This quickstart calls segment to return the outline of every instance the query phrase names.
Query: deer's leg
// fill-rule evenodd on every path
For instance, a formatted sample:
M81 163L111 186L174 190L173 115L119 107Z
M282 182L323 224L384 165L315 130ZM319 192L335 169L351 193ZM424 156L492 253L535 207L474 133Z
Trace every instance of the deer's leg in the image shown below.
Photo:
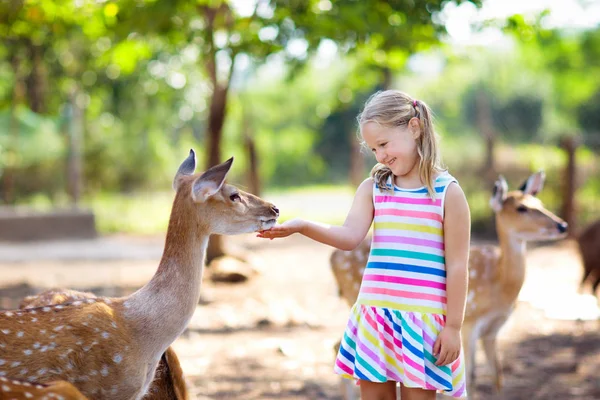
M479 338L479 329L472 329L472 327L464 325L463 328L462 342L465 365L465 376L469 398L474 398L475 388L475 360L477 341Z
M496 391L500 392L503 382L503 376L502 369L500 361L497 350L497 344L496 335L497 331L487 335L482 338L482 342L485 355L489 365L492 370L492 373L495 378Z

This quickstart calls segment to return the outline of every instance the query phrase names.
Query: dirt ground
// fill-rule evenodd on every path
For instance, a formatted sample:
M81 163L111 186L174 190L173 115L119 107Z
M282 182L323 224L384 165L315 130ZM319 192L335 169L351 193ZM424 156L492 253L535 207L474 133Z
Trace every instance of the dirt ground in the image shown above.
M201 400L216 399L254 400L259 399L340 399L339 380L332 372L333 346L343 331L349 307L338 298L335 283L327 262L332 249L300 237L294 237L279 241L264 241L249 235L227 238L228 245L236 252L245 252L259 273L246 284L214 284L205 276L201 301L187 331L173 344L186 375L193 398ZM500 343L505 376L505 388L500 394L494 394L482 355L478 355L478 376L477 399L509 399L600 399L600 313L592 296L578 294L576 290L581 268L572 243L564 241L552 246L537 247L529 250L527 279L514 314L501 333ZM68 287L115 296L126 294L144 284L155 271L162 249L163 237L143 237L114 236L91 241L20 244L0 244L0 308L14 308L23 296L51 287Z

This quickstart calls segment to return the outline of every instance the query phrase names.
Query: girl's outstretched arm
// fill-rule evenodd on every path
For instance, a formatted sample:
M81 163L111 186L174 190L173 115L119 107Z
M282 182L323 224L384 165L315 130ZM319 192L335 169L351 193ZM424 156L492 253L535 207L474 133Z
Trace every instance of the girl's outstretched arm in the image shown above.
M343 225L339 226L331 225L318 222L296 219L290 220L275 226L269 230L259 232L258 237L270 239L286 237L294 233L300 233L314 240L344 250L352 250L363 240L367 233L372 222L374 213L373 198L373 178L368 178L360 184L357 190L350 210Z
M447 311L445 327L438 337L434 346L434 352L438 356L437 365L446 365L457 359L460 354L460 332L464 318L466 294L468 282L468 263L470 240L470 213L468 204L462 189L456 184L451 184L447 190L444 208L444 237L446 270L447 274L446 281Z

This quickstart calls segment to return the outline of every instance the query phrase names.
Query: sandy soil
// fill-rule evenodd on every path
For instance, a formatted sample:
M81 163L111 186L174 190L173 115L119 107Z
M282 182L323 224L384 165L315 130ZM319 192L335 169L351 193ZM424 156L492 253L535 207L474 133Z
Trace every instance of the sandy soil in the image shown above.
M349 307L337 297L337 290L328 263L331 249L300 237L294 237L281 241L261 241L249 235L228 239L228 244L236 251L244 251L260 273L248 282L240 284L216 284L205 278L201 302L187 331L174 344L187 377L193 398L204 400L211 399L340 399L339 380L332 372L333 347L344 327ZM582 271L572 244L566 241L555 245L535 248L529 251L527 280L517 309L501 333L501 346L505 376L505 387L501 394L494 394L481 353L478 358L478 398L495 400L504 399L600 399L600 333L599 312L594 297L577 294L577 282ZM91 290L106 295L124 295L142 285L155 271L163 244L163 238L116 236L93 241L17 245L0 244L0 308L14 308L22 296L55 286Z

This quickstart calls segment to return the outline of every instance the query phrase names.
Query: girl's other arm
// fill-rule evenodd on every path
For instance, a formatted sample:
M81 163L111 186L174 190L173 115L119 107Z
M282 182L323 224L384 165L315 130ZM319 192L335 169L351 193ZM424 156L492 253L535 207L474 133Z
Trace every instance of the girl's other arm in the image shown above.
M372 178L368 178L360 184L357 190L350 210L343 225L339 226L332 225L299 219L294 219L275 226L269 230L261 232L256 236L269 239L286 237L294 233L300 233L316 241L344 250L352 250L363 240L367 233L372 222L374 213L373 198L373 182Z
M436 365L447 365L459 358L461 345L460 332L464 317L465 303L468 281L467 277L470 236L470 214L468 204L461 188L456 184L451 184L447 190L444 209L444 242L445 246L446 280L447 313L445 326L438 336L434 345L434 354L437 358Z
M451 184L447 190L445 203L444 230L445 257L447 276L447 318L446 325L460 330L463 322L468 281L468 262L470 242L470 230L471 224L469 207L463 191L457 184Z

